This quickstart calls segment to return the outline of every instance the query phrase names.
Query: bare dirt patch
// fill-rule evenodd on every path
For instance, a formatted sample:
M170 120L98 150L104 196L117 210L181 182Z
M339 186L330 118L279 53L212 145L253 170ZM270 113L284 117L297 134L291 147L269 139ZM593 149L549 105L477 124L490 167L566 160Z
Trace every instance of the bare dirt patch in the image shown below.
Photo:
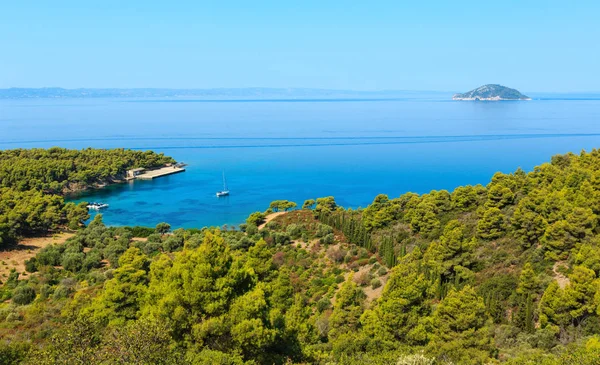
M379 279L382 285L380 287L373 289L370 283L365 286L361 287L366 297L366 303L367 307L381 296L386 283L389 278L389 271L384 275L380 276L376 274L373 275L373 278ZM373 266L372 264L362 266L357 272L349 271L344 272L344 281L347 281L351 274L353 276L353 280L356 282L358 277L362 275L367 275L371 270ZM336 295L343 284L343 282L337 285ZM348 270L347 265L344 264L339 266L345 270ZM334 295L331 301L334 306L336 299Z
M560 266L566 266L565 262L557 261L553 266L554 279L556 280L560 288L563 289L570 283L570 279L568 278L563 274L559 271Z
M0 280L5 281L13 267L18 272L22 274L19 278L23 278L25 271L25 261L35 256L42 248L52 244L59 244L63 243L75 234L63 232L48 236L22 239L17 245L10 246L5 249L0 250Z
M265 227L267 223L268 223L279 216L286 214L288 212L273 212L275 213L268 214L265 218L265 219L264 223L260 224L257 229L261 229Z

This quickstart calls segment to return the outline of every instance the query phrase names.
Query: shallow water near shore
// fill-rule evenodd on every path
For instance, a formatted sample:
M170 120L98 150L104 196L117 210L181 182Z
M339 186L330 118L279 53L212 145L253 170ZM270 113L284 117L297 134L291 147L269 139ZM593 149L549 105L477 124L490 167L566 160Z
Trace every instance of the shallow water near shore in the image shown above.
M279 100L229 101L186 100L62 99L0 100L0 149L60 146L70 148L96 147L101 148L123 147L162 152L188 164L186 172L153 180L119 184L80 195L74 200L101 201L111 206L103 212L105 223L113 225L140 225L153 226L164 220L176 227L198 227L216 225L238 225L252 212L266 209L272 200L287 199L301 204L305 199L333 195L341 206L354 208L368 205L378 193L396 197L408 191L424 193L434 189L453 189L459 185L487 183L496 171L511 172L520 167L527 171L548 160L554 154L587 150L600 146L600 100L580 98L568 100L560 97L522 102L455 102L423 96L385 100ZM221 172L226 174L231 196L217 198L214 193L222 188Z

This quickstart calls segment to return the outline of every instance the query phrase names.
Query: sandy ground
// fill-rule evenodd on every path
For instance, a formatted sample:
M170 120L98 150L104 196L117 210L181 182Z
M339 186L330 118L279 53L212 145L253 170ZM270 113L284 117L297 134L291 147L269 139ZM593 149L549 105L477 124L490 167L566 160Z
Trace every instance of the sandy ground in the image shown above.
M559 285L560 288L563 289L570 283L570 279L568 278L560 272L558 270L560 266L567 266L564 262L558 261L553 265L554 280L555 279Z
M15 268L17 272L21 273L21 279L28 275L25 271L25 261L35 256L39 250L51 244L58 244L63 243L69 238L75 235L73 233L60 233L50 236L28 238L20 241L18 245L8 247L6 250L0 250L0 279L3 283L7 279L11 269Z
M275 213L268 214L265 218L265 222L263 223L258 226L258 229L261 229L266 226L267 222L268 223L277 217L281 215L286 214L286 212L273 212Z

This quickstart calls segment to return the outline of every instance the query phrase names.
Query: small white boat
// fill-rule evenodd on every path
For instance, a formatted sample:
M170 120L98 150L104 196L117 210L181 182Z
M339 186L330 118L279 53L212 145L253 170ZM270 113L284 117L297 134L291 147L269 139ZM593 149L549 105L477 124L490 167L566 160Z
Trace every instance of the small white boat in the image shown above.
M88 209L98 210L106 208L110 205L105 203L91 202L93 203L89 203L87 206Z
M227 187L225 176L223 171L223 189L222 191L218 191L216 192L216 196L219 197L228 196L230 192L229 191Z

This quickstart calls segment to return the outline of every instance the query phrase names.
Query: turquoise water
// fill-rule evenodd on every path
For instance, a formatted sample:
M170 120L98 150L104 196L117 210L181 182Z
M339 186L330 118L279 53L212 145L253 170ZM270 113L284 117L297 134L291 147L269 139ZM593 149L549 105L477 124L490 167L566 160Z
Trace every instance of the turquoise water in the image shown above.
M106 223L114 225L153 225L164 220L176 227L197 227L222 224L237 225L251 212L266 209L272 200L287 199L302 203L305 199L333 195L340 204L347 207L367 206L379 192L395 197L409 191L423 193L435 189L452 189L459 185L486 183L496 171L510 172L519 167L529 170L558 153L600 147L600 101L589 98L568 100L557 97L527 102L455 102L424 97L382 100L260 100L248 101L81 99L55 100L0 100L0 149L60 146L69 148L98 147L124 147L159 151L189 164L185 173L157 179L113 186L77 199L110 203L110 207L103 212ZM215 198L215 192L221 188L221 173L224 169L232 195L226 198Z

